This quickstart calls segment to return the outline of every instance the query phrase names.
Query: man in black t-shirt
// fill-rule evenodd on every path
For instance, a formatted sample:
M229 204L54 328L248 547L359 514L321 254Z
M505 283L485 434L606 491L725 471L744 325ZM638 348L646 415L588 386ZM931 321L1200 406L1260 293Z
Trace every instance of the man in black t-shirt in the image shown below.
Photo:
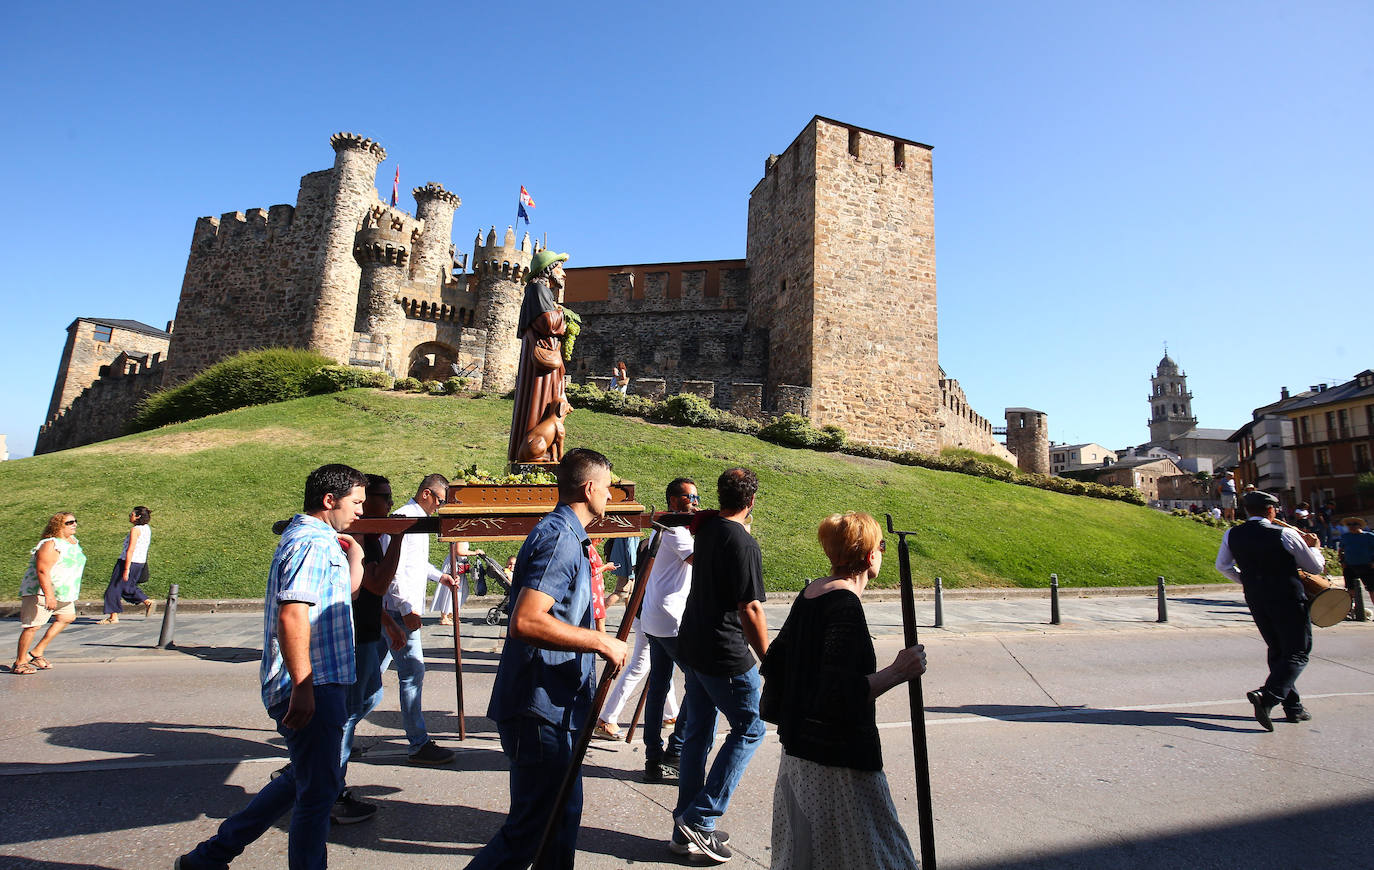
M731 857L727 835L716 829L716 822L727 808L732 793L764 735L766 729L758 714L760 681L754 652L761 661L768 646L760 549L749 531L758 482L752 470L732 467L718 478L719 513L704 513L695 531L694 573L677 640L678 662L687 678L682 714L684 719L678 799L675 811L671 851L722 863ZM705 765L714 737L717 710L725 716L731 728L708 774Z

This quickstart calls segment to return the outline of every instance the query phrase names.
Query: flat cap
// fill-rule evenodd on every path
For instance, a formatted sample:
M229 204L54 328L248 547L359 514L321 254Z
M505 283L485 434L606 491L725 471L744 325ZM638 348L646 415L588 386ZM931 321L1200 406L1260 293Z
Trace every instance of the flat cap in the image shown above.
M1276 497L1269 493L1261 491L1246 492L1242 498L1246 510L1261 511L1272 505L1277 506L1280 502Z

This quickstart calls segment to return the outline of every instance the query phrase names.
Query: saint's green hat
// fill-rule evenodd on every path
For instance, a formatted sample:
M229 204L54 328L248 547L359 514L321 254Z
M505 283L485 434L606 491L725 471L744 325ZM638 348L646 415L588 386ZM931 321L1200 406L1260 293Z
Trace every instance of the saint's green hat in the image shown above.
M534 254L531 262L529 274L532 278L541 274L554 263L566 261L570 258L567 253L558 253L545 249Z

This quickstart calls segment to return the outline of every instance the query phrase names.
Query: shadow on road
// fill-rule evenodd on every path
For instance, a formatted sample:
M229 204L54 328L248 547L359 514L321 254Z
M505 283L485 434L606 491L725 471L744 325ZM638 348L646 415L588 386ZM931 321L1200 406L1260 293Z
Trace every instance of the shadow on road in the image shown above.
M1204 730L1240 733L1259 730L1259 726L1248 716L1185 711L1147 710L1121 710L1080 706L1072 707L1061 707L1038 705L1006 705L984 704L953 707L926 707L926 713L959 714L970 714L1006 722L1038 721L1043 720L1085 724L1119 725L1153 727L1185 727ZM1253 727L1232 727L1228 722L1240 723L1249 722Z
M1374 808L1374 799L1365 799L1186 831L1047 854L1025 855L1012 860L959 865L966 870L1073 870L1107 870L1148 867L1243 867L1249 870L1276 868L1341 868L1369 866L1369 855L1374 846L1374 832L1356 820L1367 819Z

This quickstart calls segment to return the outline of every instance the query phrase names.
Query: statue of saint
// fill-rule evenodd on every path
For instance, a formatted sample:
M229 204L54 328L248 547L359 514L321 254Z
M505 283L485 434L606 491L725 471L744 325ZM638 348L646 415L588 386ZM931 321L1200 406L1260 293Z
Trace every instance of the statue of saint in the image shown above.
M564 387L565 367L561 348L567 325L560 304L563 298L565 279L562 264L569 256L542 249L533 255L517 328L521 343L507 460L513 463L559 462L562 456L563 418L568 413Z

